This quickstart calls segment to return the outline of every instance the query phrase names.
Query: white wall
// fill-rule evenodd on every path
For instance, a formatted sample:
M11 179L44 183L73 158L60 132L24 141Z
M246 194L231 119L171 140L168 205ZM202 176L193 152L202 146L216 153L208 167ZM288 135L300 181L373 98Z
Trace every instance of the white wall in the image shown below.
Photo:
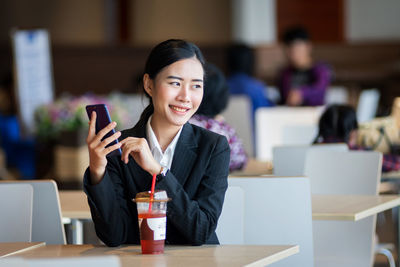
M276 42L276 9L275 0L232 0L232 32L233 40L246 43L250 45L267 44L271 44Z
M400 40L400 0L385 0L381 1L377 0L347 0L345 8L346 10L345 32L347 41L363 41L386 40Z

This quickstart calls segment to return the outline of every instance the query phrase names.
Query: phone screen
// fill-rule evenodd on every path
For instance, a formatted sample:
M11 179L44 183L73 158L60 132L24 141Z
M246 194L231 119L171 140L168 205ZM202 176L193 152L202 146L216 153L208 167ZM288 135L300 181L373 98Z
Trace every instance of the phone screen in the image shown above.
M110 123L111 123L111 118L106 105L104 104L98 104L94 105L90 105L86 106L86 110L89 118L90 120L92 112L95 111L97 116L96 121L96 134ZM121 155L122 153L121 149L119 148L109 153L107 156ZM115 129L113 129L105 135L102 139L103 140L108 137L109 137L115 133ZM114 144L118 143L118 140L116 140L107 145L106 147L114 145Z

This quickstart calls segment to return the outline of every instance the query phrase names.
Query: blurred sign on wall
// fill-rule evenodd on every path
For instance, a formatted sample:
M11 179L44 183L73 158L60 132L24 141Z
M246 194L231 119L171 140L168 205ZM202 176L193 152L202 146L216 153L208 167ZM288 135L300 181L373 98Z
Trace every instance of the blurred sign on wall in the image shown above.
M33 133L34 129L34 110L40 105L52 102L54 97L53 78L50 47L49 34L45 29L37 29L35 30L13 30L11 33L13 48L14 74L15 84L15 92L18 108L19 116L23 133L29 135Z

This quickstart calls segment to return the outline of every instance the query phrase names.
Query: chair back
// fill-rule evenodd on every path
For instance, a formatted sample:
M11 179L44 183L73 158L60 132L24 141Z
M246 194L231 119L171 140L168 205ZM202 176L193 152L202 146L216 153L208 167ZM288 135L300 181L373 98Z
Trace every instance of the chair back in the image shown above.
M32 227L32 242L46 242L46 244L66 244L65 233L64 227L62 223L62 216L57 186L53 180L26 180L24 181L0 181L3 183L27 184L33 187L33 204Z
M224 203L220 217L218 223L216 231L220 244L224 245L231 244L244 244L244 202L244 192L242 188L238 186L233 186L229 185L225 195Z
M348 151L344 152L324 150L309 150L307 153L304 173L310 180L312 194L334 194L338 195L342 194L353 195L377 195L379 186L382 162L382 156L380 152L366 151Z
M349 101L349 93L347 88L343 86L329 86L326 92L325 97L324 103L327 105L336 104L347 104Z
M305 145L289 145L275 146L273 149L273 171L274 175L281 176L299 176L304 175L304 168L307 152L307 151L312 150L318 150L341 151L348 151L348 146L342 142L337 144L327 144Z
M307 152L305 168L305 173L310 179L312 194L358 195L377 195L379 185L382 161L382 156L379 152L365 151L351 151L345 152L313 150ZM313 221L313 227L315 266L350 266L354 267L373 266L375 237L376 215L358 221L323 221L317 220Z
M32 186L25 184L10 184L0 183L0 190L0 242L31 242L32 224L33 190Z
M128 95L124 95L125 103L127 104L126 106L129 111L129 118L125 118L125 119L129 119L128 125L133 125L130 127L133 127L139 120L140 116L143 111L147 106L149 102L148 98L141 94L126 94Z
M261 245L300 245L300 253L278 262L273 266L313 266L312 220L311 207L311 198L308 178L301 177L295 178L281 177L230 177L228 183L232 194L225 199L222 216L231 220L223 219L219 221L218 230L228 229L227 232L234 227L232 224L243 224L243 230L238 229L230 232L235 237L228 237L226 240L223 235L219 235L221 244L227 243L232 244ZM229 199L236 201L231 198L237 196L244 201L244 204L234 203L228 203ZM240 210L243 206L243 212Z
M248 155L254 155L253 143L254 141L252 120L251 113L252 108L250 100L247 96L243 95L230 95L229 103L226 109L222 114L228 124L234 128L238 136L241 140L243 144L244 148Z
M367 90L363 90L360 95L359 98L357 106L357 119L359 123L366 122L371 120L375 117L379 102L380 94L380 92L376 89L371 89Z
M256 158L260 160L272 160L272 149L274 146L288 144L310 144L316 133L317 122L324 107L275 107L273 108L258 108L255 116ZM302 132L302 135L294 131L296 129Z

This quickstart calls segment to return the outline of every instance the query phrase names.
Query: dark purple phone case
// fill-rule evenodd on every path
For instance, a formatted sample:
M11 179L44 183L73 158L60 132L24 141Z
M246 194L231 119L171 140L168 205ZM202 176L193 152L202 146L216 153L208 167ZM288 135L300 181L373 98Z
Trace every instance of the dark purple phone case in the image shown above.
M111 123L111 118L108 111L107 106L104 104L98 104L94 105L87 105L86 108L87 113L90 120L92 112L95 111L97 115L96 122L96 134L110 123ZM114 156L119 155L120 157L122 153L121 148L119 148L115 150L106 155L109 156ZM113 129L105 135L102 139L103 140L108 137L109 137L115 133L115 129ZM119 142L116 140L107 145L106 147L111 146Z

